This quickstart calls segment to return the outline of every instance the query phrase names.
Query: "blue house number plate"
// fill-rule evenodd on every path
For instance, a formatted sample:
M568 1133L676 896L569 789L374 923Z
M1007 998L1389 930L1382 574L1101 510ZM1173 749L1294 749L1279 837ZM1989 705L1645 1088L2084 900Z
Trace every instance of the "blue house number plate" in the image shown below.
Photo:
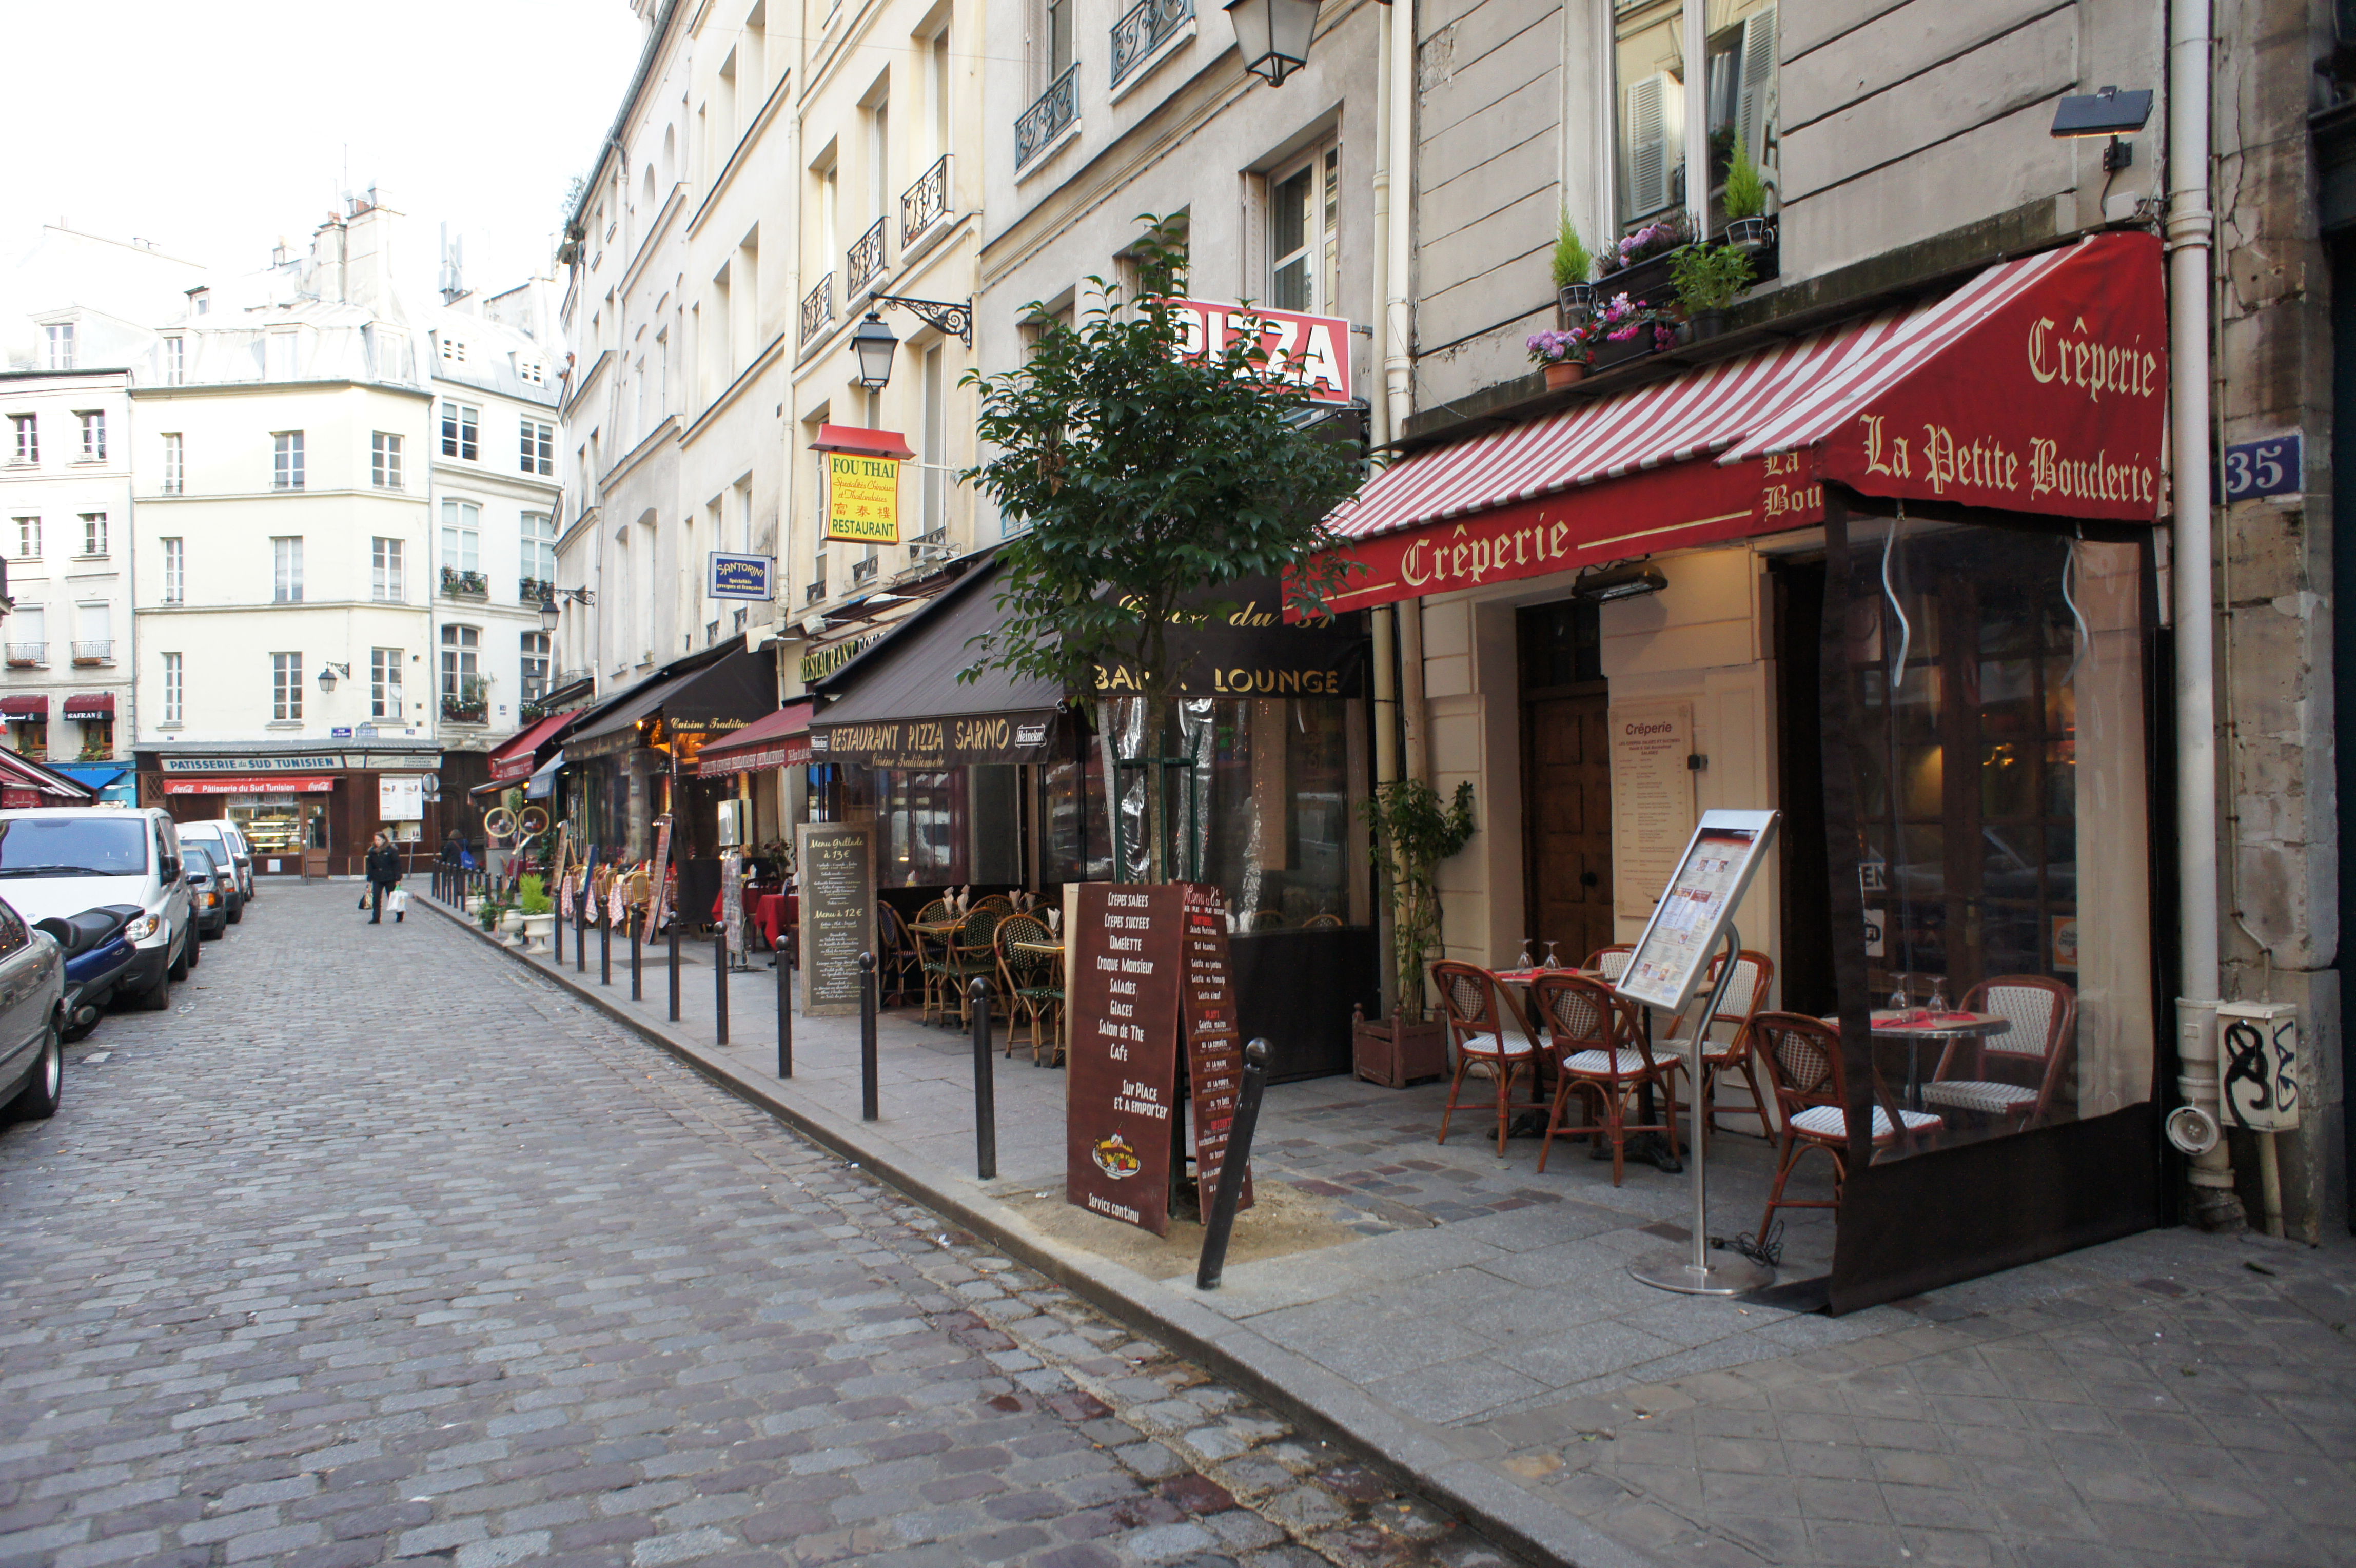
M2300 431L2225 446L2222 468L2223 495L2229 503L2300 493L2304 489L2303 439Z

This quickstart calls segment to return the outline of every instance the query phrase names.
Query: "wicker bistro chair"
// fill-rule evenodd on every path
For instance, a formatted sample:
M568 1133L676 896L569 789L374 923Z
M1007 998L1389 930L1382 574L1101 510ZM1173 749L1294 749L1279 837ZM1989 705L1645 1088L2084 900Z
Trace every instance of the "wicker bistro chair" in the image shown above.
M910 995L912 983L921 998L926 983L920 943L894 906L879 900L877 906L879 949L879 1004L904 1005ZM887 975L893 983L887 986L884 983Z
M1438 1142L1444 1143L1467 1076L1477 1073L1496 1081L1495 1102L1497 1153L1504 1155L1512 1112L1517 1110L1545 1111L1549 1108L1539 1096L1539 1058L1533 1032L1491 972L1456 961L1443 961L1434 965L1433 975L1441 1001L1448 1039L1456 1061ZM1511 1095L1513 1081L1526 1070L1530 1078L1530 1100L1515 1103ZM1521 1031L1518 1040L1506 1034L1507 1016Z
M1694 1135L1705 1136L1714 1129L1719 1110L1714 1100L1716 1082L1720 1076L1739 1069L1748 1087L1755 1108L1749 1113L1729 1107L1727 1113L1756 1114L1762 1137L1772 1138L1773 1128L1752 1061L1752 1045L1748 1026L1764 1006L1773 980L1774 963L1767 955L1745 949L1737 954L1735 971L1719 1012L1702 1026L1702 1083L1694 1101L1702 1122ZM1671 1026L1671 1037L1657 1046L1673 1072L1685 1069L1690 1047L1686 1018L1682 1015ZM1711 963L1702 993L1704 1005L1724 961L1722 951ZM1722 1047L1709 1038L1709 1030L1722 1024L1733 1031Z
M1533 1007L1549 1032L1558 1080L1537 1168L1545 1171L1554 1137L1599 1134L1611 1140L1614 1187L1622 1183L1625 1139L1631 1132L1665 1133L1675 1153L1676 1109L1673 1080L1666 1063L1656 1060L1644 1030L1639 1009L1596 981L1566 972L1551 972L1537 975L1532 986ZM1665 1107L1659 1122L1631 1122L1629 1114L1636 1093L1648 1084L1661 1090ZM1586 1126L1564 1128L1563 1119L1574 1090L1584 1095L1596 1110L1597 1117Z
M1600 973L1607 983L1616 983L1624 973L1633 950L1633 944L1616 944L1601 948L1588 957L1582 967Z
M1845 1070L1837 1031L1821 1020L1792 1013L1768 1012L1754 1015L1747 1029L1768 1070L1783 1128L1777 1171L1761 1223L1760 1240L1764 1245L1774 1212L1780 1208L1838 1208L1846 1180L1848 1139ZM1944 1124L1938 1115L1893 1108L1877 1080L1871 1122L1872 1145L1878 1149L1903 1139L1914 1143ZM1832 1200L1787 1200L1783 1197L1788 1178L1801 1155L1811 1149L1825 1149L1835 1165L1835 1192Z
M1005 1052L1011 1058L1016 1047L1015 1025L1020 1018L1028 1018L1033 1063L1040 1066L1043 1047L1052 1066L1060 1060L1060 1015L1065 1003L1065 990L1053 955L1016 950L1016 942L1052 943L1055 938L1042 920L1030 915L1012 914L999 920L993 938L998 967L997 984L1009 1007L1009 1025ZM1047 1026L1046 1038L1042 1042L1042 1023Z
M2044 976L1997 976L1975 985L1963 998L1962 1011L1995 1013L2011 1026L2006 1035L1950 1042L1922 1096L1927 1105L2009 1121L2013 1133L2046 1120L2067 1060L2067 1047L2074 1038L2075 995L2066 984Z
M1004 894L992 894L975 900L972 906L973 909L995 908L1003 913L1014 911L1013 898Z
M997 986L997 951L993 937L1004 916L995 908L976 908L966 915L949 942L942 982L955 989L962 1025L971 1024L969 984L974 978L989 979ZM994 1013L1001 999L993 994L991 1004Z
M948 899L937 899L922 907L908 931L916 951L923 987L923 1010L920 1022L930 1023L937 1018L945 1022L949 942L915 929L919 926L937 924L950 918Z

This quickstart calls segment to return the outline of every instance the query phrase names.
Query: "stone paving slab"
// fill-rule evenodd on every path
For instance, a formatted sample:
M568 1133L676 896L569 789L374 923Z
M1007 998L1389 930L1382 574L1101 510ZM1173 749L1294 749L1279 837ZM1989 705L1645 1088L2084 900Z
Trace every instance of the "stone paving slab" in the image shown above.
M2037 1562L2066 1550L2086 1562L2197 1560L2209 1537L2089 1536L2083 1527L2147 1492L2190 1498L2184 1467L2233 1470L2218 1456L2297 1410L2329 1436L2356 1426L2349 1337L2356 1251L2343 1237L2320 1251L2176 1231L2148 1233L1838 1319L1750 1304L1663 1295L1629 1279L1626 1262L1687 1239L1687 1180L1633 1166L1622 1187L1568 1144L1537 1174L1534 1142L1513 1140L1503 1158L1473 1132L1435 1144L1440 1093L1326 1079L1270 1089L1255 1169L1326 1199L1360 1238L1339 1246L1230 1268L1220 1292L1142 1277L1033 1231L1001 1198L1060 1182L1063 1074L1001 1063L997 1077L1002 1178L988 1186L971 1178L970 1050L964 1037L885 1015L879 1030L884 1116L859 1122L855 1020L798 1020L797 1078L776 1081L765 1013L758 1045L711 1046L708 966L674 1028L652 1010L598 995L645 1032L964 1218L1137 1323L1159 1326L1279 1404L1335 1422L1505 1535L1580 1562L1613 1545L1694 1562ZM2213 1322L2311 1328L2300 1365L2324 1369L2294 1390L2233 1389L2250 1406L2127 1452L2094 1446L2114 1434L2072 1427L2070 1411L2148 1402L2158 1421L2199 1377L2123 1354L2121 1333L2184 1334ZM2356 1562L2336 1522L2356 1501L2356 1458L2345 1445L2290 1482L2329 1502L2265 1541L2265 1562ZM1713 1142L1713 1231L1739 1229L1762 1199L1769 1162L1759 1140L1727 1135ZM1926 1415L1907 1379L1970 1383L1975 1366L1941 1360L1963 1348L2045 1371L2046 1398L1946 1391ZM1822 1271L1830 1256L1829 1219L1808 1214L1786 1230L1786 1276ZM1998 1450L2070 1497L2040 1509L2014 1474L1969 1444ZM2251 1477L2200 1477L2224 1519ZM774 998L766 971L744 978L747 994Z

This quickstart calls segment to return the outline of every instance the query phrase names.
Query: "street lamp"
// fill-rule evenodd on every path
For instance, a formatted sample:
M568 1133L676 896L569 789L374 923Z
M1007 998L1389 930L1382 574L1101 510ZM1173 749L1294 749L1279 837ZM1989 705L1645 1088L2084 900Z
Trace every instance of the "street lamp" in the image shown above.
M544 585L544 596L540 605L541 627L543 632L553 633L558 626L561 611L560 599L584 606L594 605L594 590L584 588L562 588Z
M869 391L881 391L888 382L898 339L879 315L884 309L905 308L943 335L957 335L968 349L972 343L972 315L970 302L945 302L876 294L869 296L870 310L850 340L859 361L859 384Z
M858 361L860 384L869 391L881 391L889 381L897 338L877 312L871 310L852 336L851 342Z
M1225 8L1232 23L1247 70L1264 79L1271 86L1280 86L1292 72L1305 65L1319 10L1319 0L1231 0Z
M350 663L338 664L323 661L317 676L317 682L323 693L332 693L337 682L338 671L344 677L348 678L350 673Z

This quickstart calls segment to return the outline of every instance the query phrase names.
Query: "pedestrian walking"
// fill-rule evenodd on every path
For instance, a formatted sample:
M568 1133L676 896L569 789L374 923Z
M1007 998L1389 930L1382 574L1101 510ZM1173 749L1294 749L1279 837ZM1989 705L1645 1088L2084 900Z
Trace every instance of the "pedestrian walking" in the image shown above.
M362 897L359 907L371 912L370 924L380 923L385 895L401 882L402 874L401 854L386 832L380 832L376 834L365 859L365 872L369 890ZM396 905L395 915L397 924L402 919L404 911Z

